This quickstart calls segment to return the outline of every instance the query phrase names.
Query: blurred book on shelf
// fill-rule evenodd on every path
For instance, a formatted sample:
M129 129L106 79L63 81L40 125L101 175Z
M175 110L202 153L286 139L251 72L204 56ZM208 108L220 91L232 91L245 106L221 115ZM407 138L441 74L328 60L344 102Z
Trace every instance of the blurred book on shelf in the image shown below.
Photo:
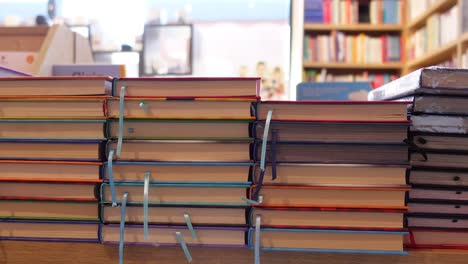
M384 73L376 72L376 73L365 71L357 73L344 73L340 72L334 73L329 73L327 70L323 69L321 71L313 70L306 70L304 80L307 82L370 82L372 87L374 89L392 81L398 78L398 75L389 73Z
M371 23L372 24L401 24L404 13L402 0L372 0L368 1L350 0L305 0L304 22L309 23L343 24Z
M401 43L400 36L388 34L379 36L362 34L346 34L342 32L332 32L331 35L323 34L310 35L305 35L304 40L304 62L332 62L355 63L372 63L399 62L401 59Z

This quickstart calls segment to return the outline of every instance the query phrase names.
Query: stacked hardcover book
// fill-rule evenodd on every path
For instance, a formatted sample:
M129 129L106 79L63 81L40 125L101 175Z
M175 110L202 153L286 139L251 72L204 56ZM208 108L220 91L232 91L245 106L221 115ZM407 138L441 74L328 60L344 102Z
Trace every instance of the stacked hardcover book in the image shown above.
M409 212L407 218L407 222L410 232L407 242L407 247L418 248L468 248L468 240L466 233L468 226L468 198L467 194L468 186L468 143L467 139L468 129L468 70L435 67L431 67L418 70L378 89L369 94L369 100L409 100L414 101L411 118L410 137L413 150L410 156L412 167L409 177L409 182L412 186L409 197Z
M264 150L257 145L255 154L260 163L255 166L252 177L254 183L250 193L250 200L257 201L250 214L249 246L254 248L257 254L261 250L277 250L380 253L398 254L403 253L403 240L406 233L403 227L403 215L406 210L405 199L408 189L406 185L406 172L408 165L407 131L408 127L406 103L392 102L370 102L311 101L307 102L260 102L257 109L258 119L253 129L258 143L267 137L268 143ZM262 164L264 155L266 163Z
M115 80L113 90L114 98L108 101L109 120L107 128L109 139L106 148L107 161L103 170L104 182L101 189L102 217L101 240L105 243L120 243L120 255L122 259L124 243L171 245L181 245L187 258L191 259L187 245L206 246L244 247L247 227L245 215L248 207L247 192L250 186L249 175L254 161L250 151L254 144L250 134L251 123L255 120L254 106L257 99L259 78L175 78L139 79L123 78Z
M97 189L100 183L101 147L105 139L103 129L106 121L104 107L104 103L111 86L111 81L104 77L62 77L58 78L40 77L9 77L0 79L0 215L1 239L22 240L83 241L98 242L98 231L99 225Z

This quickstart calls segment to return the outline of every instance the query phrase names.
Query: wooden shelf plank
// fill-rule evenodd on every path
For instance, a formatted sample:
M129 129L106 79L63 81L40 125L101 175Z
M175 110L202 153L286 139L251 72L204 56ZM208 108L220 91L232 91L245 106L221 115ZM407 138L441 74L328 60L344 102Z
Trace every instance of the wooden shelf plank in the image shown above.
M349 63L331 63L311 62L304 62L303 65L304 68L316 68L339 69L349 69L354 70L358 69L367 70L400 70L403 66L404 65L400 62L391 62L379 64L377 63L373 64Z
M329 31L336 30L340 31L363 32L371 31L374 32L381 32L398 31L402 31L403 29L402 25L396 24L379 24L381 25L373 24L334 24L325 24L307 23L303 26L305 31Z
M427 19L432 15L438 12L443 11L457 4L457 0L440 0L435 4L433 5L422 14L408 23L407 27L409 31L413 31L418 28L425 24Z
M407 67L409 71L415 70L419 68L439 63L447 59L450 59L457 50L458 39L456 40L451 42L436 50L430 52L423 56L413 60L407 61L406 67Z

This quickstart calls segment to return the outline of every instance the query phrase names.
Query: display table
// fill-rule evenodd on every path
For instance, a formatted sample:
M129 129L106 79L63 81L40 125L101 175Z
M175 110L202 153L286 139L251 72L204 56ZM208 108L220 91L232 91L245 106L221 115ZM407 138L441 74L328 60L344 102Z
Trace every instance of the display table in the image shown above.
M118 263L118 246L83 243L61 243L39 242L0 241L0 264L22 264L29 263L39 264L43 263L52 264L76 263L81 264L97 264ZM413 251L408 255L403 256L397 255L337 254L284 252L262 252L261 263L268 264L362 264L418 264L422 263L435 264L443 263L458 264L467 263L468 255L462 251ZM187 263L181 248L175 247L125 246L125 264L144 264L148 263L169 264L183 264ZM193 264L240 264L253 263L253 251L246 249L229 249L195 248L189 248L193 257Z

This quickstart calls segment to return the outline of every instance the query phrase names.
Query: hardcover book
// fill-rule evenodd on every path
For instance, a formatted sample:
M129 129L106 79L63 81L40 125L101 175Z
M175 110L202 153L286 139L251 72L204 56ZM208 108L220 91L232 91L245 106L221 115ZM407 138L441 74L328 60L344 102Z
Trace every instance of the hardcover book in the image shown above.
M270 162L266 167L263 183L267 185L313 185L318 186L323 185L334 186L401 186L406 184L406 172L409 166L394 165L344 164L321 164L299 163L277 163L275 167L277 179L272 180L272 168ZM257 165L253 167L252 181L259 184L261 168Z
M408 146L404 144L369 144L323 143L313 143L291 142L289 143L279 142L275 144L270 143L267 147L267 153L269 153L266 158L267 162L274 160L278 162L303 163L318 163L371 164L408 164ZM261 153L261 149L258 145L255 147L256 153L256 160L260 160ZM260 144L260 142L255 143Z
M0 159L13 160L57 160L80 161L98 161L101 159L102 141L71 141L65 140L61 141L53 140L22 140L10 141L6 140L4 141L0 140Z
M0 119L84 119L105 119L105 111L104 104L105 98L101 97L54 97L42 98L38 97L36 98L18 98L0 99Z
M135 162L117 161L112 164L112 176L114 181L119 182L143 182L147 173L150 176L149 181L153 183L217 183L224 184L233 183L237 184L244 183L249 183L249 177L253 163L219 162ZM103 169L103 177L105 181L109 180L109 163L105 163Z
M410 131L415 132L439 133L462 134L468 134L468 117L464 116L458 116L436 115L413 115L411 118L412 123L410 127Z
M215 184L184 184L180 183L176 184L164 184L150 184L148 194L149 204L154 205L207 206L231 206L235 207L244 206L248 204L242 199L246 197L249 184L227 184L223 185ZM118 203L120 198L126 191L128 194L128 204L143 204L144 199L143 190L143 183L115 183L115 191ZM107 204L111 203L111 186L107 183L101 184L101 202Z
M0 187L0 199L13 200L47 200L70 201L98 201L97 195L97 185L94 183L78 183L40 182L1 182Z
M468 89L465 84L468 77L468 70L464 69L445 68L443 67L434 66L417 70L370 92L367 98L371 101L388 100L392 100L418 94L456 95L468 95Z
M273 109L272 120L281 121L307 121L350 122L407 122L407 102L379 102L357 101L350 101L346 102L340 101L302 101L298 102L284 101L268 101L257 104L257 115L259 120L265 120L268 112Z
M460 170L436 169L424 169L414 168L410 171L409 178L409 183L416 185L435 186L447 186L460 187L464 186L468 187L468 171Z
M191 234L186 226L149 226L149 236L147 241L144 238L141 225L126 225L124 231L124 242L127 244L143 244L165 246L175 246L179 244L179 242L175 233L179 231L182 235L188 246L219 247L245 247L245 239L246 229L244 228L226 227L199 227L195 228L198 240L193 239ZM120 242L120 229L119 225L108 224L110 225L101 225L100 240L104 243L108 243L115 244Z
M175 225L185 225L186 223L185 215L188 215L192 224L196 226L246 226L246 207L198 207L191 206L189 207L179 206L181 207L169 206L148 206L148 222L152 224ZM121 214L120 209L121 208L103 204L101 208L101 218L104 223L119 223L121 219ZM127 223L140 224L144 223L144 210L142 206L138 205L129 205L126 209L126 216L125 220Z
M92 139L105 140L104 130L105 120L75 120L41 119L0 119L0 139L41 139L43 140L48 139L77 140L79 139L88 140Z
M248 140L244 141L202 141L198 140L186 141L164 140L147 140L143 141L139 140L123 140L121 155L117 158L120 160L133 161L174 161L197 162L251 162L250 152L252 141ZM117 141L109 141L107 145L107 152L117 148Z
M243 140L251 138L251 124L249 120L151 120L143 119L145 120L126 119L123 123L123 128L122 137L125 139L137 139L156 140L160 139L173 140L192 140L196 139L209 140ZM110 138L115 139L119 137L119 120L115 119L109 119L107 126L107 133Z
M270 125L269 141L275 134L275 140L281 142L315 142L338 143L380 143L385 144L390 143L403 143L407 136L407 132L409 123L368 123L350 122L346 123L334 122L302 122L272 121ZM259 121L254 123L254 137L257 139L263 139L265 121Z
M262 206L281 207L312 207L335 208L355 208L406 209L405 202L406 194L409 189L407 186L393 187L351 187L329 186L265 186L261 188L259 193L263 198ZM256 190L257 185L253 185L250 190L251 197Z
M291 228L308 228L331 229L338 228L372 230L396 230L401 231L403 228L403 217L406 210L392 210L370 209L342 208L319 208L315 207L301 208L274 208L258 206L251 209L249 216L249 222L255 227L255 220L257 216L261 216L261 227Z
M260 234L260 247L262 250L283 251L325 252L362 253L399 254L407 254L403 250L403 240L407 232L373 231L337 230L305 229L287 229L263 228ZM250 247L255 247L254 230L252 227L249 231L248 241Z
M0 219L0 240L38 241L57 242L90 242L94 243L98 242L99 223L97 222L56 221L21 220L20 220Z
M459 230L438 228L411 228L408 236L405 241L405 247L411 248L424 249L468 249L468 239L467 232Z
M167 78L120 78L116 80L113 91L113 96L120 96L121 91L121 87L125 87L125 97L174 97L185 98L208 97L223 97L227 98L240 97L246 97L255 98L259 94L260 78L255 77L251 78L219 78L197 77L188 77L176 78L171 77Z
M12 219L43 220L86 221L99 221L99 203L97 202L54 201L40 200L0 200L0 219Z
M108 77L104 77L90 76L86 77L80 76L44 77L34 77L28 76L26 77L8 77L0 78L0 97L35 97L72 96L100 96L111 95L112 83L112 78Z
M256 102L256 99L239 99L205 98L201 98L190 100L184 100L182 99L176 100L161 98L126 98L122 105L124 110L123 114L125 118L138 118L143 119L147 118L158 119L242 119L251 120L255 119L255 114L252 110L252 103ZM108 109L109 117L116 118L120 116L120 102L117 97L108 101L107 105Z
M468 205L459 204L455 201L451 201L437 200L436 199L432 200L427 200L420 201L408 200L408 212L411 214L424 214L439 215L443 214L450 215L468 215Z

